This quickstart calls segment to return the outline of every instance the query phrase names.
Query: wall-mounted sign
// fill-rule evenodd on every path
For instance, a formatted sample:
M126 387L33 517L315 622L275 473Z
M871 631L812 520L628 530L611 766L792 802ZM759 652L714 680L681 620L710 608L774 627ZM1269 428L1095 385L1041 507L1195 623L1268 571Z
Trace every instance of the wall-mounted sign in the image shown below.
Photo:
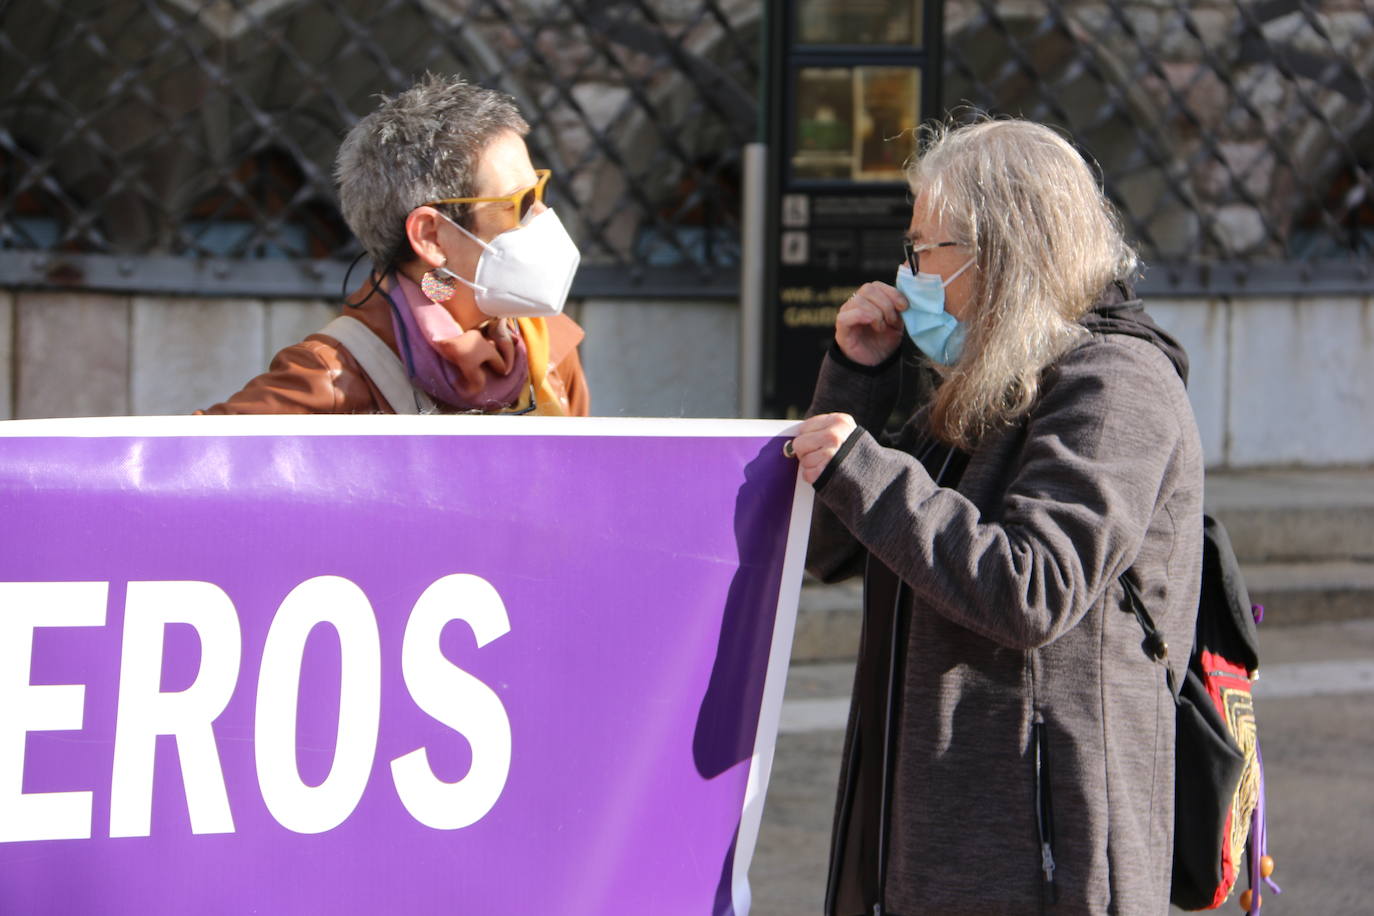
M873 279L892 280L902 256L901 239L911 217L903 170L917 150L917 131L922 118L939 107L939 47L923 45L923 36L939 36L941 4L909 0L775 0L770 7L769 147L772 152L769 219L772 257L765 300L771 304L764 390L765 411L777 415L797 417L809 402L820 360L833 335L835 312L859 285Z

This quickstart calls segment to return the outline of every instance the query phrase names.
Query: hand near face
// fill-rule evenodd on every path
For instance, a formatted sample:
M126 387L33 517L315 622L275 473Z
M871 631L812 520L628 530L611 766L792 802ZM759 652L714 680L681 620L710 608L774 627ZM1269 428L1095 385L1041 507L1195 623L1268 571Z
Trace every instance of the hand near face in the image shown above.
M799 462L803 478L807 483L814 484L822 472L841 446L857 427L851 415L841 413L819 414L802 422L796 435L789 443L793 454Z
M890 356L900 345L904 331L900 312L906 308L905 297L891 285L877 281L864 284L840 308L836 321L836 341L844 355L855 362L869 366L877 365Z

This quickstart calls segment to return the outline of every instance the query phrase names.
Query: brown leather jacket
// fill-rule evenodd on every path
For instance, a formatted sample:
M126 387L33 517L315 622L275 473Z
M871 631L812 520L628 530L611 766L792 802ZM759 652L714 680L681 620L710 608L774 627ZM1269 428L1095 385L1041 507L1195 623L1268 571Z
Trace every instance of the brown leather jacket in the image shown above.
M248 382L241 390L224 401L197 413L216 414L355 413L392 413L396 412L342 343L325 334L312 334L301 342L277 352L267 371ZM546 320L550 338L548 382L571 416L588 416L590 399L577 348L585 333L571 318L561 315ZM346 306L343 312L361 322L397 353L389 305L384 295L376 292L359 306Z

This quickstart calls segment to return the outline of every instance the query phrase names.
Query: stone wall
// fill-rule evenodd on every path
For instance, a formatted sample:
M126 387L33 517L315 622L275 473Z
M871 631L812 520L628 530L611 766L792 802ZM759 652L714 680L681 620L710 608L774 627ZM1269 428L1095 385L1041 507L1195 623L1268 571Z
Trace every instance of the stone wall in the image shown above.
M271 353L321 327L333 314L333 306L318 302L181 299L163 297L21 291L0 293L0 418L185 414L223 399L267 366Z
M1276 298L1152 301L1148 306L1160 324L1177 335L1189 353L1191 365L1190 392L1210 467L1374 465L1374 296L1327 299Z
M738 416L739 311L734 302L687 301L586 300L581 306L580 319L588 334L581 349L596 415L609 416L731 417Z
M34 292L0 292L0 418L186 413L221 400L266 367L272 353L327 323L335 307L323 302L182 299ZM1150 307L1159 322L1181 339L1192 359L1190 390L1210 467L1374 465L1374 296L1325 299L1302 298L1153 300ZM597 416L735 417L738 386L738 311L733 302L586 300L568 307L589 332L582 351Z

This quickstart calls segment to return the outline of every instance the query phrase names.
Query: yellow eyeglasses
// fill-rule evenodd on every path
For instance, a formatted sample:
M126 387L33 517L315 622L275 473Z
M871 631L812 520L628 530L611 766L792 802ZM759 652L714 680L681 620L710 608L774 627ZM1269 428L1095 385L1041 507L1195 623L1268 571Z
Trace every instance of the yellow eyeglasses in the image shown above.
M523 221L535 201L542 202L546 185L551 175L551 169L535 169L537 179L535 184L517 191L510 195L497 197L464 197L443 199L426 203L425 206L435 206L445 204L469 204L503 202L509 203L517 214L519 223Z

